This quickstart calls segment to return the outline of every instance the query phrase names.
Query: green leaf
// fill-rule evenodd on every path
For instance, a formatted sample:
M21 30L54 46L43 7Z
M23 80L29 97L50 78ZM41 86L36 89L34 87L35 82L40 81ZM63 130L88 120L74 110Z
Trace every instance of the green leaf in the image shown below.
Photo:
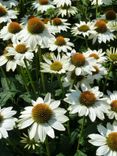
M65 156L61 153L60 153L55 156Z
M31 99L32 99L30 94L27 92L26 92L18 97L22 98L25 102L30 103L31 103Z
M75 155L73 156L87 156L85 153L79 150L75 153Z

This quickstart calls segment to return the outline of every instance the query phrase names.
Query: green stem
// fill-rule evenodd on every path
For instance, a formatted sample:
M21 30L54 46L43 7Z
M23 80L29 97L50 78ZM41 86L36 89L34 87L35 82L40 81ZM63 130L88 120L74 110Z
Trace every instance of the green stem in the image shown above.
M45 86L44 73L40 72L41 79L43 91L45 92ZM42 57L41 48L39 46L38 50L39 60L39 65L40 67L40 63L42 62Z
M57 76L60 87L62 91L62 95L64 98L64 92L65 94L64 90L61 80L61 76L58 74Z
M111 62L110 64L107 75L106 76L106 77L103 89L103 94L105 91L105 90L108 78L113 66L113 64Z
M51 156L50 153L50 151L48 141L48 137L46 136L45 144L47 153L47 156Z
M27 73L32 87L33 91L35 94L36 96L36 90L34 85L33 82L31 75L29 70L28 65L26 60L24 60L24 61L26 68Z
M98 16L98 0L96 0L96 19Z
M82 136L84 127L85 121L85 116L83 116L83 120L81 126L81 128L78 141L77 148L77 153L79 151L80 143Z
M10 91L11 87L10 84L6 75L6 74L2 68L3 67L0 67L2 74L4 77L6 81L7 85Z

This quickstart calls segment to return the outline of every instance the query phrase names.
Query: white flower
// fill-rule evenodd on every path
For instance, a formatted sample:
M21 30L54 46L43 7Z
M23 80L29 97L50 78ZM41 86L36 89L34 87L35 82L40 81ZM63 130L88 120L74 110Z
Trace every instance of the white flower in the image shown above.
M56 100L51 99L51 94L49 93L48 94L47 93L44 99L40 98L42 97L38 97L36 101L33 101L32 99L32 106L25 107L25 109L21 114L19 122L19 129L23 129L30 126L29 134L30 138L31 139L35 137L39 139L43 142L45 141L46 135L50 136L51 138L55 138L54 129L61 131L64 131L65 129L65 127L63 125L64 122L68 121L68 118L64 115L66 112L66 110L57 106L61 105L59 100L54 101Z
M110 42L110 41L115 39L115 36L108 27L107 23L103 20L101 19L102 20L98 20L95 22L94 23L95 28L96 26L95 31L96 32L92 32L92 33L89 37L89 39L94 39L92 40L93 44L97 41L99 42L97 43L105 43Z
M50 0L36 0L33 4L34 9L36 9L36 10L41 12L42 13L46 12L47 10L51 8L55 8L55 7Z
M71 0L54 0L53 2L57 7L66 6L64 5L68 6L71 6Z
M83 35L83 37L89 36L92 32L93 30L94 32L94 28L95 28L93 24L91 23L93 22L90 22L80 21L79 25L77 22L75 25L71 30L71 31L74 36Z
M63 36L59 36L55 38L54 38L49 41L49 50L51 51L55 51L56 49L59 53L62 52L66 53L72 50L72 47L74 47L74 44L70 42L70 39L68 38L64 38Z
M112 0L98 0L98 5L103 5L101 4L107 5L111 5L112 4ZM90 0L92 3L92 5L96 5L96 0Z
M15 123L17 119L12 116L16 114L16 111L12 110L12 107L7 107L1 108L0 106L0 139L3 138L7 138L8 136L8 132L6 131L10 131L13 130L13 129L15 125Z
M16 19L18 17L16 15L18 14L17 11L11 10L9 10L4 6L0 3L0 23L6 22L10 22L12 18L13 19Z
M95 71L95 70L93 66L96 61L92 57L88 57L86 53L81 53L73 51L72 50L71 57L71 65L70 63L69 71L71 71L75 70L75 74L78 76L80 75L84 75L88 74L92 75L92 72Z
M114 119L114 117L117 121L117 91L113 91L113 92L108 91L108 93L107 91L108 95L107 99L108 97L107 102L110 106L109 111L108 109L107 115L109 118L110 119Z
M41 61L41 66L42 70L40 71L47 73L61 74L66 72L68 70L69 66L69 57L64 54L61 56L60 56L59 52L57 56L55 56L52 52L50 55L50 58L48 58L45 56L43 56L43 58L45 62L46 63L42 63Z
M13 57L15 56L7 52L6 48L8 47L6 47L3 53L4 54L0 56L0 66L2 66L6 64L6 71L13 70L11 71L15 71L15 70L18 64L19 65L24 67L24 62L20 60L17 60Z
M107 123L107 127L106 128L102 125L101 124L97 126L98 132L101 134L90 134L88 137L90 138L89 142L93 145L95 146L99 146L99 147L96 152L96 155L99 156L117 156L117 122L112 123L114 124Z
M52 34L61 33L61 31L67 31L68 28L69 30L70 23L67 23L67 19L64 19L56 17L57 18L54 18L47 23L47 26L49 30Z
M71 93L66 94L66 98L64 99L67 103L71 104L70 105L69 109L71 114L79 113L77 114L80 116L89 116L90 119L93 123L96 119L97 116L100 120L104 120L104 112L105 114L108 108L106 101L106 98L103 98L103 93L99 91L99 87L95 87L91 88L88 86L84 86L86 85L82 86L81 85L82 91L82 93L79 89L75 88L78 90L71 90Z
M34 49L38 46L41 46L41 48L47 48L48 46L49 39L53 38L53 35L51 35L47 28L46 28L44 24L40 19L36 17L33 17L29 19L27 24L26 25L16 36L16 38L22 41L22 42L26 42L29 47L33 47L31 48Z
M29 61L33 61L32 60L34 56L33 51L30 47L28 47L26 43L20 42L16 43L15 44L14 42L13 47L8 47L6 48L7 52L13 56L15 56L13 57L17 60L24 60L25 59Z
M116 31L117 33L117 21L109 21L107 24L108 28L112 31Z
M76 14L77 12L77 8L73 6L62 6L64 7L57 8L57 15L60 16L61 15L63 17L67 16L70 17Z
M22 27L19 23L15 22L9 22L11 23L7 23L7 25L2 28L0 32L0 39L1 37L4 41L7 40L11 39L12 41L15 40L15 35L19 32L21 31Z
M108 57L108 58L112 63L116 64L117 62L117 48L111 47L109 48L111 49L107 49L106 53Z
M15 0L6 0L8 1L1 0L1 3L7 7L9 8L10 7L11 8L18 5L18 2Z
M85 52L87 53L86 54L90 57L94 58L96 61L96 62L100 63L104 63L107 59L106 55L105 57L105 52L102 51L102 49L96 50L87 49L89 50Z

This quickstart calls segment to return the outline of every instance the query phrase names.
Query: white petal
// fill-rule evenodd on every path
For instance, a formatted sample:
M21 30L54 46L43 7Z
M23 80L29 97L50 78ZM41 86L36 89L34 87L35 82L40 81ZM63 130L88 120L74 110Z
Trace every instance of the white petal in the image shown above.
M42 126L44 125L38 125L38 134L41 141L44 142L46 137L46 132L44 127Z
M34 123L33 124L30 129L29 133L30 139L34 138L35 135L37 130L37 123L36 122Z
M44 99L44 103L50 104L49 103L51 102L51 94L49 93L47 93Z
M106 145L99 147L96 152L96 155L104 155L109 151L109 147Z
M2 128L0 128L0 131L3 137L3 138L7 138L8 137L8 133L7 133L6 129Z
M46 134L52 138L56 137L55 136L53 128L47 124L44 124L44 129L45 127Z
M49 120L49 124L55 129L60 131L64 131L65 129L65 128L60 122L56 121L54 119L50 121Z
M60 105L60 101L59 100L55 100L57 101L54 101L50 103L50 107L53 109L55 109Z
M98 134L91 134L87 136L92 139L88 141L90 142L90 143L96 146L101 146L106 144L106 138Z

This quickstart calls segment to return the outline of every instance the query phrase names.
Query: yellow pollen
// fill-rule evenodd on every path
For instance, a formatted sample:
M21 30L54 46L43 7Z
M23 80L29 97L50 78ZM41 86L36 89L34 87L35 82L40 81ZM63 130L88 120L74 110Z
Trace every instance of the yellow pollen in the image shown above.
M109 55L110 60L113 60L111 61L116 62L117 60L117 53L113 53Z
M44 103L40 103L40 104L35 105L32 110L32 118L33 118L35 122L40 123L38 124L46 123L50 120L53 114L53 113L51 109L48 105Z
M21 29L21 27L19 23L15 22L11 22L8 27L8 31L13 34L14 34L18 33Z
M38 2L42 5L47 5L48 4L48 0L38 0Z
M85 92L82 92L79 98L81 104L86 106L89 107L93 105L96 101L96 97L95 96L92 92L88 91L83 91Z
M63 36L58 36L56 39L55 44L59 46L62 46L66 44L66 42Z
M117 113L117 100L113 100L111 103L111 110Z
M17 52L22 54L26 52L27 50L27 48L25 44L18 44L15 48L15 49Z
M77 29L82 32L87 32L89 30L89 26L84 24L84 25L81 26Z
M92 57L97 60L99 59L99 56L95 53L93 53L88 56L91 57Z
M44 24L39 18L33 17L34 18L30 18L28 21L28 23L27 28L30 33L34 34L38 34L43 32L45 28Z
M85 63L85 56L83 54L79 53L74 53L76 54L72 55L71 60L72 64L74 64L74 65L79 67L84 65Z
M116 12L113 10L109 10L105 13L107 14L105 15L107 20L115 20L116 18Z
M51 21L53 21L53 25L56 25L57 26L62 24L62 20L59 18L55 18Z
M105 33L107 30L106 22L103 20L98 20L95 25L97 27L96 30L98 33Z
M0 17L1 17L7 14L7 12L5 8L1 6L0 7Z
M60 71L62 68L62 63L58 61L53 62L50 66L51 70L58 71Z
M117 153L117 132L113 132L109 134L107 138L107 144L112 151L116 151Z

